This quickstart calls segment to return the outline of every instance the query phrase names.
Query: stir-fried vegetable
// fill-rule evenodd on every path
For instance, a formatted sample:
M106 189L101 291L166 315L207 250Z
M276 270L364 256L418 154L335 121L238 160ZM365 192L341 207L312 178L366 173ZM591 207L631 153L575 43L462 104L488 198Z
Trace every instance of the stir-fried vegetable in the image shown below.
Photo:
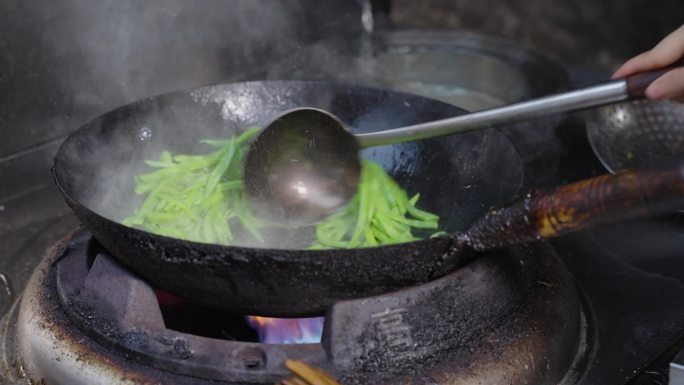
M363 160L361 178L358 192L347 207L319 223L316 229L316 242L311 248L351 248L392 244L412 241L418 239L412 233L412 228L430 229L437 230L439 216L417 209L416 204L419 198L419 193L409 199L406 192L391 178L379 164L371 161Z
M227 140L207 140L201 142L218 149L205 155L173 155L167 151L163 151L158 161L147 161L148 165L158 169L137 177L135 192L140 195L146 195L144 201L123 224L144 228L151 232L176 238L208 243L229 244L233 242L237 231L246 232L257 241L263 242L259 228L265 224L253 216L245 196L242 178L242 166L248 142L258 132L258 128L252 128ZM419 239L413 234L413 229L427 229L437 231L439 217L417 208L419 193L409 199L407 193L375 162L363 160L359 192L346 207L316 225L316 239L311 249L348 248L392 244L412 241Z
M247 148L245 144L258 132L258 128L252 128L228 140L216 141L202 141L208 145L219 149L206 155L172 155L165 150L158 161L147 161L148 165L159 169L137 177L135 193L146 196L143 204L123 223L130 226L139 226L151 232L176 238L209 243L229 244L233 241L235 232L234 226L238 225L249 232L255 239L262 241L258 221L253 215L245 198L241 166Z

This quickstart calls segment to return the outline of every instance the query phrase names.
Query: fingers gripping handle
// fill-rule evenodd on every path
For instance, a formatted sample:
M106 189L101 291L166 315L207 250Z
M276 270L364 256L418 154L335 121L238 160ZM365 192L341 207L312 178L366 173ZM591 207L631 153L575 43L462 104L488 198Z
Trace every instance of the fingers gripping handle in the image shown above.
M657 70L638 73L624 78L626 85L626 91L631 99L639 99L644 98L646 89L656 80L671 70L684 66L684 61L679 61L671 66Z
M522 202L495 212L490 213L474 224L462 237L463 241L478 251L512 244L526 243L539 239L556 237L567 233L589 229L597 226L621 221L642 216L665 212L684 207L684 164L674 169L658 171L654 170L628 171L614 175L604 175L559 187L548 191L529 194Z

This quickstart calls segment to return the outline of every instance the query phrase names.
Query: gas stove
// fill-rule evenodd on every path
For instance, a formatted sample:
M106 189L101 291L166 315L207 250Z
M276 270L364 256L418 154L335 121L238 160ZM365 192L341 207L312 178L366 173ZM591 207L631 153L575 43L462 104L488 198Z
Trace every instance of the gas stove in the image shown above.
M188 303L160 291L116 262L85 230L71 230L79 225L57 196L37 189L24 202L25 207L10 207L5 218L23 225L0 236L13 266L0 261L0 270L12 273L0 276L0 313L2 317L1 378L8 383L86 384L101 383L158 384L268 384L286 377L285 359L297 359L328 371L346 384L460 384L485 383L574 384L666 384L671 361L670 384L681 382L684 357L677 353L684 343L684 266L680 255L684 252L681 212L565 237L556 241L490 253L451 274L427 284L379 296L336 303L324 316L321 343L262 343L245 315L221 312ZM301 54L254 77L331 77L417 93L462 105L474 110L602 79L604 75L583 68L565 67L571 81L551 75L537 85L528 78L544 74L528 62L521 49L468 34L397 32L379 38L377 44L342 47L340 53L315 46L310 54ZM507 128L505 132L525 160L525 182L520 192L575 180L604 172L587 142L581 114ZM513 60L524 73L505 88L526 91L510 95L489 90L453 87L469 80L475 88L479 79L452 73L452 54L467 66L466 56L479 55L479 69ZM326 62L339 53L347 72L332 66L318 76L304 67L302 58L316 58L318 53ZM32 276L23 292L13 290Z
M492 253L447 276L424 285L385 295L337 303L326 314L322 344L268 344L236 340L230 334L206 336L173 330L173 313L150 285L120 265L86 232L81 230L70 236L51 250L31 278L23 297L6 320L6 362L16 376L21 371L34 380L43 379L49 384L111 383L124 378L131 383L161 383L202 384L217 381L234 384L268 384L286 376L284 359L297 359L325 369L347 384L386 383L470 383L477 381L528 383L577 383L578 375L587 364L590 351L592 331L573 281L552 249L544 244ZM229 325L233 315L214 313L215 317Z

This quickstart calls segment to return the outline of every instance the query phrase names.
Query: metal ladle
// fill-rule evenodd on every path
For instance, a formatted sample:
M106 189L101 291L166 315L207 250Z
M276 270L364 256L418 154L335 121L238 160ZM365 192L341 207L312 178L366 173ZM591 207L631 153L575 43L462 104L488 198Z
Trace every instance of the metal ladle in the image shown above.
M357 192L361 168L358 151L363 148L407 142L470 131L483 128L515 123L554 114L570 112L644 97L645 90L654 81L673 67L637 74L621 79L585 88L454 117L400 128L358 135L354 135L342 122L329 112L311 108L298 108L285 112L264 128L257 138L253 141L246 157L244 172L246 193L252 207L258 215L276 223L298 226L315 223L344 206Z

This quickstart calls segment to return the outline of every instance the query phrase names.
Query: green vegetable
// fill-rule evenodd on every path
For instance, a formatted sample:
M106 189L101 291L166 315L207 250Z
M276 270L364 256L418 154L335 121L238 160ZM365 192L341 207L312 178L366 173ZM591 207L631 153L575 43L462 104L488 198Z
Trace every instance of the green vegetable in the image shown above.
M173 155L166 150L161 153L159 160L150 160L145 163L157 170L136 177L135 193L146 196L143 203L123 222L127 225L139 227L157 234L206 243L230 244L238 231L246 232L257 241L264 242L259 229L265 224L252 214L245 196L242 178L242 164L249 140L258 133L259 128L252 128L227 140L205 140L200 142L218 149L205 155ZM433 236L443 235L438 230L438 216L418 208L419 193L409 199L407 193L375 162L363 160L359 191L346 207L316 225L316 241L311 245L310 249L352 248L401 243L420 239L413 234L414 229L434 230Z
M358 193L346 208L319 223L316 229L317 240L312 247L317 249L326 248L351 248L391 244L413 241L418 239L412 232L412 228L431 229L438 229L438 222L439 218L435 215L421 210L416 207L419 197L418 193L409 200L406 193L385 171L379 164L364 159L362 163L362 170Z
M146 196L144 202L131 216L124 220L124 224L139 227L158 234L189 240L209 243L230 244L239 225L258 241L263 241L258 229L259 222L246 207L241 171L241 165L247 149L245 144L259 132L259 128L252 128L226 141L202 141L208 145L219 149L205 155L172 155L167 151L162 151L159 161L146 161L148 165L158 170L136 177L135 193Z

